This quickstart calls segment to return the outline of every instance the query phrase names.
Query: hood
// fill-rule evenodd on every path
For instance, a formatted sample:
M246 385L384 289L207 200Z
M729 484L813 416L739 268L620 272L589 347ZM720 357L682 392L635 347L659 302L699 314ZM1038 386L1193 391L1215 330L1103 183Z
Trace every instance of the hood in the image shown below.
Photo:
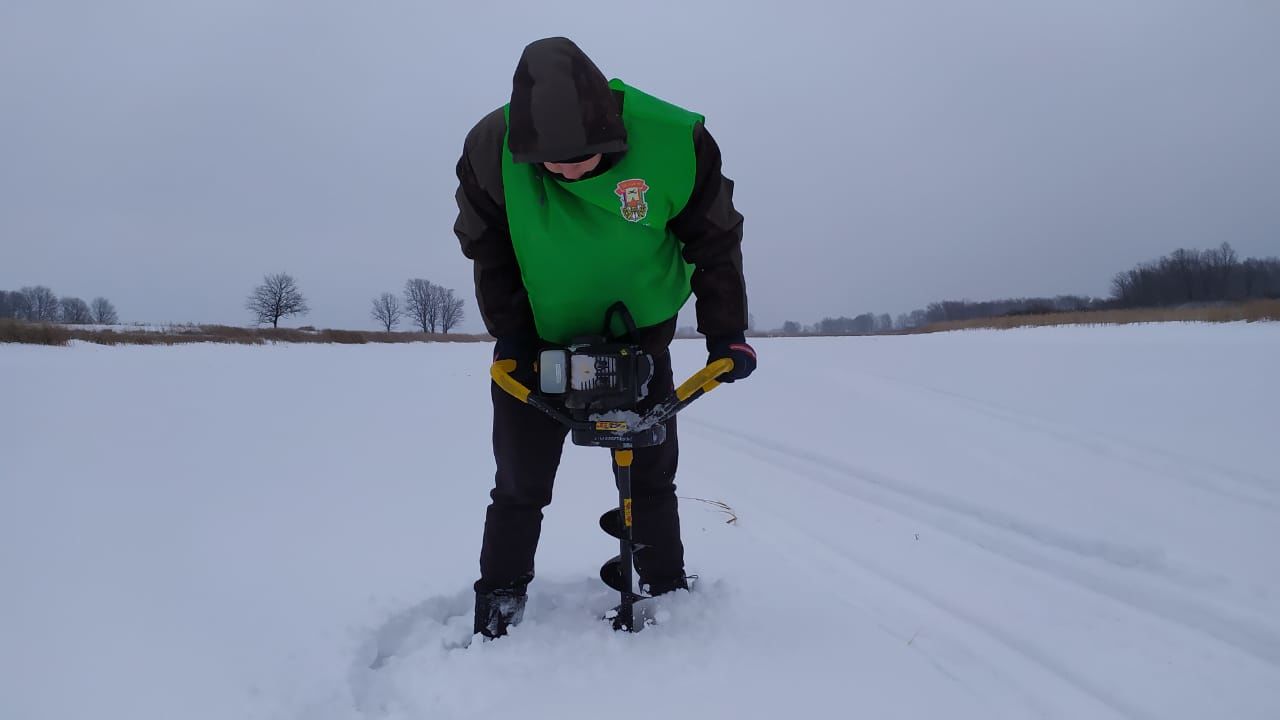
M514 74L509 116L509 144L514 160L521 163L555 161L588 154L621 152L627 148L626 132L616 100L605 76L578 46L567 38L555 37L535 41L524 49Z

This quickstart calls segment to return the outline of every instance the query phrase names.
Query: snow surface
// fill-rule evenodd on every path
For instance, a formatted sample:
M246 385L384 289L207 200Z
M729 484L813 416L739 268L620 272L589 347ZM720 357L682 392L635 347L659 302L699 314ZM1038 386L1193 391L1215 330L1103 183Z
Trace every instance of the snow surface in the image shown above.
M1280 453L1276 446L1280 324L1236 324L977 331L914 337L760 340L757 375L714 391L680 415L682 515L689 570L701 576L695 592L662 599L659 624L635 635L616 634L595 619L614 599L595 573L617 547L595 524L615 501L606 450L567 445L524 622L500 642L469 644L471 594L491 467L486 345L43 347L0 345L0 719L45 719L664 718L1280 718ZM705 359L697 341L676 343L676 367L690 375Z

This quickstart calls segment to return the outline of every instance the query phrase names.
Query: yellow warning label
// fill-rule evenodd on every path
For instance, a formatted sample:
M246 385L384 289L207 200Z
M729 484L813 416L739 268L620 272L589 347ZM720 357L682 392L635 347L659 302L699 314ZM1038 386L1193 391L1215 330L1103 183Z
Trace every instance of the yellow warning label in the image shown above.
M623 503L624 517L624 523L627 528L632 527L632 501L630 498L626 498Z
M627 423L622 421L597 421L595 427L597 431L616 432L625 432L628 427Z

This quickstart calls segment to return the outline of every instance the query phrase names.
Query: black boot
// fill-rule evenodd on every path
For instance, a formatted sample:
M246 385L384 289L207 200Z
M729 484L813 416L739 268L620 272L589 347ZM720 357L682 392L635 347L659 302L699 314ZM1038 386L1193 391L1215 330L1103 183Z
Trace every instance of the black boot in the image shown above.
M656 580L649 582L642 581L641 588L648 596L654 597L678 590L689 590L689 578L684 576L677 576L675 577Z
M501 589L486 593L477 592L476 599L473 633L479 633L490 639L506 635L509 626L517 624L521 621L527 597L523 588L518 589Z

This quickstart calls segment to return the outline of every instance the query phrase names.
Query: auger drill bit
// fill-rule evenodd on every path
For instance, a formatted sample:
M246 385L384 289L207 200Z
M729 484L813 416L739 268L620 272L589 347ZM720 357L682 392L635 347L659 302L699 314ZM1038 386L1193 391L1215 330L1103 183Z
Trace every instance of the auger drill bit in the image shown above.
M619 505L603 514L599 522L603 531L619 540L620 553L606 562L601 568L600 577L608 586L620 593L620 602L612 618L614 630L638 631L643 626L637 627L635 621L634 604L645 597L636 593L634 587L634 554L641 546L634 542L631 488L631 466L634 452L628 448L614 450L617 483L619 491Z

